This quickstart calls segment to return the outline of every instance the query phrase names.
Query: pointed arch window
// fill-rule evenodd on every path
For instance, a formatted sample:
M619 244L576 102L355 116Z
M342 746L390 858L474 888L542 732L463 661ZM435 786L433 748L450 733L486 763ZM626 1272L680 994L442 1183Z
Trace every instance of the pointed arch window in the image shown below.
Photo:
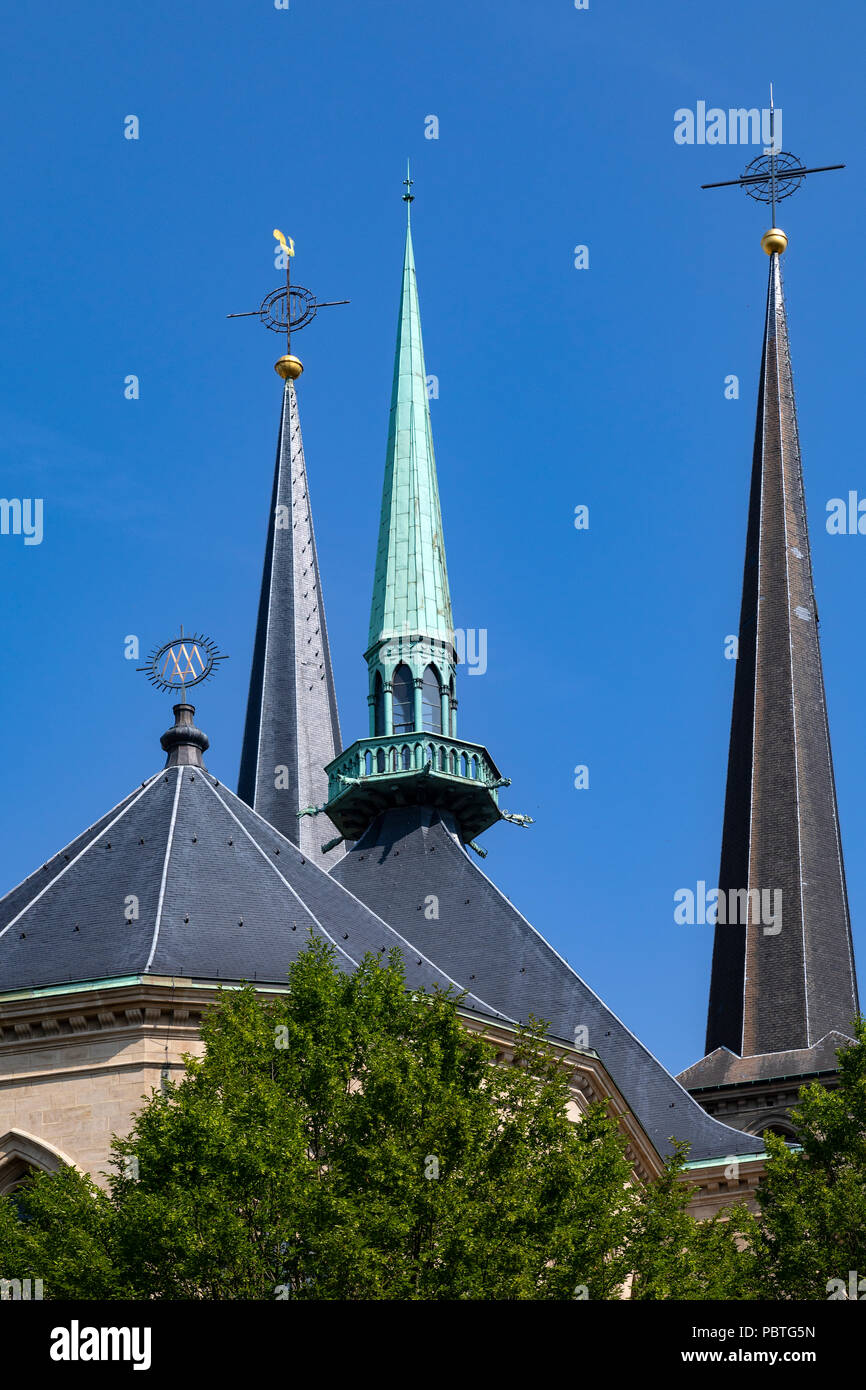
M384 688L381 673L377 672L374 685L374 733L377 737L385 735Z
M395 734L413 731L415 723L414 716L414 684L410 669L404 664L400 664L395 671L393 681L393 730Z
M19 1203L24 1194L22 1190L28 1177L40 1171L35 1164L31 1164L23 1160L5 1165L2 1180L2 1195L13 1198L14 1203L18 1209L19 1220L24 1215Z
M774 1134L783 1138L788 1141L796 1141L797 1137L796 1131L794 1127L782 1121L774 1121L766 1125L762 1124L759 1133L762 1134L767 1130Z
M65 1166L76 1167L73 1161L60 1150L26 1131L12 1129L0 1136L0 1196L14 1195L30 1173L38 1171L54 1172Z
M423 725L424 730L438 734L442 734L442 710L441 687L438 672L432 664L427 666L423 676L422 695Z

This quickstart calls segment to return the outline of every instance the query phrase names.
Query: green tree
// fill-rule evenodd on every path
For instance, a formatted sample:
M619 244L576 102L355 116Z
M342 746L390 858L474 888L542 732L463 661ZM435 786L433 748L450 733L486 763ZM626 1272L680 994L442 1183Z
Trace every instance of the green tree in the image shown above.
M35 1176L17 1196L26 1219L19 1220L13 1202L0 1199L0 1267L6 1277L42 1277L48 1298L530 1299L615 1298L631 1272L638 1297L719 1297L726 1280L737 1286L736 1247L723 1222L696 1233L678 1175L683 1154L677 1153L657 1186L635 1186L624 1139L604 1105L594 1105L576 1125L568 1118L568 1075L536 1023L517 1035L514 1065L497 1064L493 1048L461 1023L453 994L407 992L400 955L383 962L369 956L352 976L337 970L332 949L312 941L291 968L288 994L266 999L249 987L225 992L203 1022L204 1057L188 1060L184 1078L147 1098L126 1141L115 1141L108 1193L74 1172Z
M859 1019L855 1026L856 1043L838 1049L839 1085L831 1090L815 1081L802 1089L792 1116L798 1132L799 1149L789 1149L781 1138L768 1132L764 1137L770 1158L758 1194L761 1218L752 1220L747 1234L755 1254L756 1297L778 1299L828 1299L831 1280L841 1280L847 1287L851 1271L866 1281L866 1021Z
M682 1168L688 1156L688 1145L676 1143L659 1179L645 1189L634 1209L629 1235L629 1251L634 1272L630 1297L641 1300L749 1299L755 1296L754 1256L738 1234L746 1227L751 1230L750 1212L740 1204L727 1207L716 1217L698 1222L686 1211L693 1190L682 1180Z

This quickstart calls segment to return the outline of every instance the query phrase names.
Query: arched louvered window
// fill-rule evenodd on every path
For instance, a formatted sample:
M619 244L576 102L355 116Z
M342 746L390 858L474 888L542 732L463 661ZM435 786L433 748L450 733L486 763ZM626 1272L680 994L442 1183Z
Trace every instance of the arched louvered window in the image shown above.
M435 667L431 664L426 668L423 678L422 694L423 726L424 730L438 734L442 734L442 711L441 688L438 673Z
M414 684L411 672L406 664L401 664L396 669L393 680L393 730L395 734L408 732L414 730Z
M374 713L375 719L374 728L375 736L384 736L385 730L384 688L381 674L377 671L374 686Z

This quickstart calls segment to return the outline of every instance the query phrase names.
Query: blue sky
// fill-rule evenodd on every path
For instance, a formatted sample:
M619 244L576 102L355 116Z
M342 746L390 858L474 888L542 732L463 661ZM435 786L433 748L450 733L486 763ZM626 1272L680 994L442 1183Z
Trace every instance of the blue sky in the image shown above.
M0 891L5 891L158 768L171 709L122 656L127 633L148 649L184 624L212 634L232 658L199 694L198 721L211 737L210 770L236 782L280 400L276 337L225 314L254 307L274 284L272 227L295 237L295 278L348 307L325 312L296 341L307 368L298 389L345 741L366 733L365 643L381 487L404 226L401 180L408 155L416 178L413 224L428 370L440 379L432 415L456 623L488 631L488 670L461 678L461 731L487 746L512 783L504 802L536 819L528 831L503 824L487 834L485 871L673 1071L702 1055L712 929L673 924L673 892L717 876L734 663L723 659L724 636L736 631L766 274L764 211L737 190L700 191L700 183L736 177L760 147L675 145L675 110L764 106L773 79L786 145L814 165L847 161L845 172L815 177L783 210L786 284L833 746L856 945L866 959L866 762L861 711L866 672L865 537L826 534L826 499L866 488L860 433L864 290L854 229L863 222L861 69L866 13L852 0L826 8L793 0L775 25L744 3L571 1L345 0L219 0L75 7L53 1L11 10L4 23L1 251L6 270L0 387L0 495L44 498L43 544L0 535L4 804ZM589 790L573 789L575 765L589 766ZM574 530L576 505L590 506L590 529ZM140 400L124 399L126 375L140 377ZM740 399L724 399L725 376L739 376ZM123 139L128 114L140 118L140 139ZM574 269L574 246L589 247L589 269ZM427 116L438 117L439 139L425 139Z

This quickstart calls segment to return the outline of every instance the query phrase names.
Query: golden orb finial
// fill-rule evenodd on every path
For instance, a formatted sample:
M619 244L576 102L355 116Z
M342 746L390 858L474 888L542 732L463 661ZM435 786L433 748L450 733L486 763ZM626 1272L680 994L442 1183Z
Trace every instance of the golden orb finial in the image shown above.
M274 364L274 368L278 375L285 380L296 380L304 370L303 365L299 358L290 354L285 354Z
M771 255L775 253L782 254L786 249L788 243L788 239L785 232L775 226L766 232L761 239L761 246L767 255Z

